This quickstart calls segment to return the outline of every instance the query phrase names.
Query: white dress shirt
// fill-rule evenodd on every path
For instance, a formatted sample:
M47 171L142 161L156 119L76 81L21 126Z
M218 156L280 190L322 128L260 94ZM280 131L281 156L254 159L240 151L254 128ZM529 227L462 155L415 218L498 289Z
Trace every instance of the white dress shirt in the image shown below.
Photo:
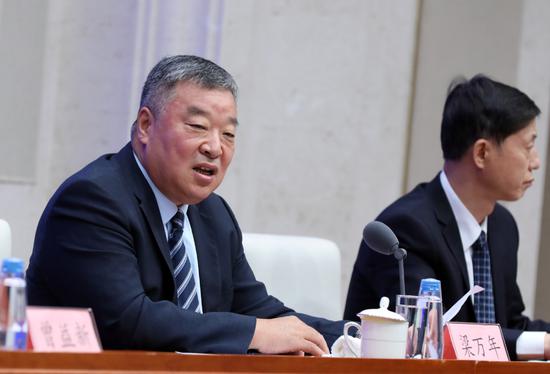
M478 223L471 213L462 202L451 186L443 169L440 174L440 182L451 207L454 216L457 222L458 226L466 263L470 287L474 287L472 254L473 252L472 246L477 240L482 230L488 238L487 225L488 217L485 217L481 224ZM516 342L516 353L518 356L525 355L544 355L544 340L546 332L536 332L526 331L521 334Z
M199 305L198 313L202 313L202 305L199 270L197 254L191 225L187 215L188 205L183 205L179 207L168 199L156 186L152 181L143 166L140 162L135 153L134 154L135 160L153 192L159 209L164 229L166 240L171 229L171 225L170 221L176 213L178 209L184 214L183 239L184 246L189 259L196 285Z

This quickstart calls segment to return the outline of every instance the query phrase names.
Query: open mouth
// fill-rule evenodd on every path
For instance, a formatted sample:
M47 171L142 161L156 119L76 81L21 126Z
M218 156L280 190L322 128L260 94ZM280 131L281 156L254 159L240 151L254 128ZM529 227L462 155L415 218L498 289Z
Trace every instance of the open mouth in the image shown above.
M214 175L214 170L210 168L204 167L196 167L192 169L199 173L207 176L211 176Z

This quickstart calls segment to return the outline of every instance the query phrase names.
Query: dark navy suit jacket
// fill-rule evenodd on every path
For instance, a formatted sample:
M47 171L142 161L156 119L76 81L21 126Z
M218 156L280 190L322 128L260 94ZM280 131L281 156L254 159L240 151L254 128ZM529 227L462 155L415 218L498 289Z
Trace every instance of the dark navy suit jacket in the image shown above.
M38 224L33 251L27 273L29 305L92 307L104 348L113 349L173 350L194 352L245 353L253 336L256 317L265 318L294 314L323 334L329 345L342 333L343 322L334 322L295 313L266 292L264 285L256 280L243 252L241 232L234 216L226 202L214 193L199 204L189 206L188 215L192 228L198 256L203 314L186 311L176 305L175 286L168 246L155 197L134 159L131 147L128 143L119 153L102 156L65 181L51 198Z
M421 184L385 209L377 219L388 225L395 233L402 247L408 252L405 264L406 292L413 295L418 294L420 281L424 278L435 278L441 280L444 310L450 307L470 289L464 253L457 223L437 175L430 183ZM517 272L517 255L519 239L516 223L509 211L497 203L488 220L488 243L490 250L496 319L503 329L509 353L515 359L516 341L522 331L550 331L550 324L542 321L532 321L522 314L524 306L516 280ZM391 256L384 256L373 251L362 241L350 281L344 316L348 319L357 319L355 315L363 309L377 307L381 296L388 296L394 306L395 295L399 293L399 278L397 261ZM473 303L469 300L452 321L476 322Z

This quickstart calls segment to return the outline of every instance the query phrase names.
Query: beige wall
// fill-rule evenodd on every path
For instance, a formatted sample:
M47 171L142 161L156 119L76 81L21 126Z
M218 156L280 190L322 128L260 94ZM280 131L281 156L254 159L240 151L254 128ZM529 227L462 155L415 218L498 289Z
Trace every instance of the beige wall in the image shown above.
M415 38L416 1L401 1L399 7L388 1L314 1L239 1L239 6L227 7L221 61L235 73L241 87L239 143L236 157L230 173L220 191L230 201L244 231L320 236L335 241L342 251L343 293L344 297L364 225L401 192L401 180L404 167L406 132Z
M346 293L363 226L407 187L433 176L441 164L438 136L439 119L447 85L454 75L484 72L521 88L531 95L545 113L541 118L540 154L546 159L550 45L549 2L542 0L485 0L479 1L423 0L286 0L166 0L162 1L106 0L0 0L0 50L2 54L0 97L3 136L0 157L0 216L12 224L14 255L29 259L37 220L49 196L64 178L101 154L118 150L127 140L145 74L161 56L189 52L213 59L233 73L240 86L239 111L240 123L236 156L220 192L230 202L244 231L320 236L336 241L342 253L342 295ZM540 182L522 202L510 205L520 223L522 239L519 280L530 313L533 308L544 189ZM539 181L545 180L541 169Z
M419 182L431 179L442 166L442 156L439 138L439 132L442 110L449 84L455 77L464 76L468 78L478 73L485 73L496 79L513 84L517 81L518 48L521 26L522 2L515 0L486 0L482 1L424 0L422 6L418 53L418 64L414 100L410 156L408 161L409 175L407 181L407 189L411 189Z

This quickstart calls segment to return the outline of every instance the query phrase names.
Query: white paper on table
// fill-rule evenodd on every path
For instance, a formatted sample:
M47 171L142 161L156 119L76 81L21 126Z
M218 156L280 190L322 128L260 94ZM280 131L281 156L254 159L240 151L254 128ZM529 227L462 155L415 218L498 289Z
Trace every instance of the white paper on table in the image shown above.
M448 324L446 323L453 319L470 296L474 295L484 290L484 288L475 284L470 290L451 307L447 311L443 316L443 325Z

